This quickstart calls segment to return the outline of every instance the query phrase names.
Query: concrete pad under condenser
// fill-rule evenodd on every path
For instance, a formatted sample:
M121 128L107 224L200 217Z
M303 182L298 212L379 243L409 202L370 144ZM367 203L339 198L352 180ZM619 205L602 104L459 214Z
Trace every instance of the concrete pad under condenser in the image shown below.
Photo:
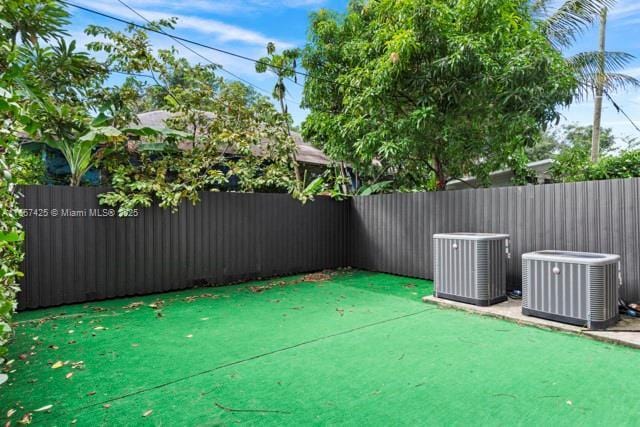
M473 313L495 317L515 322L520 324L584 335L597 340L640 349L640 318L634 318L626 316L621 316L621 320L614 326L602 331L589 330L579 326L548 320L522 314L521 300L510 299L501 303L489 306L477 306L436 297L431 294L422 298L425 303L437 304L441 307L463 310Z

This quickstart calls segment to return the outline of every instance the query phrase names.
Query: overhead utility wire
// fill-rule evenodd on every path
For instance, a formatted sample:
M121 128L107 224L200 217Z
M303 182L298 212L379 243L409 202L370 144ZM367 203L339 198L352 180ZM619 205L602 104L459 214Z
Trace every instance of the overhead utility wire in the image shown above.
M162 34L169 37L188 50L202 59L213 65L217 67L222 71L230 75L240 81L264 93L270 94L270 92L233 73L233 72L227 70L220 64L218 64L198 52L179 39L172 35L162 30L159 30L160 34ZM139 12L128 4L121 0L116 0L121 4L149 24L152 24L152 22Z
M180 41L231 56L255 63L281 69L285 69L285 67L270 64L263 61L240 54L192 40L176 35L170 35L176 41L180 40ZM133 22L86 7L75 4L66 0L56 0L59 2L72 7L100 16L151 32L166 35L168 34L160 30ZM336 84L336 82L329 79L311 75L302 71L292 70L295 74L309 78L314 78L318 80L322 80L329 83Z
M100 16L142 29L151 32L165 35L170 37L174 40L191 44L231 56L255 63L282 69L285 69L272 64L268 64L262 61L233 52L195 41L182 37L169 34L161 30L152 28L129 21L89 8L75 4L66 0L56 0L59 2L72 7ZM606 91L605 94L612 103L618 112L623 114L630 122L635 129L640 133L640 128L612 98ZM334 84L338 84L332 80L311 75L302 71L293 70L294 73L308 78L314 78ZM200 56L197 52L196 54Z
M639 132L640 132L640 128L631 118L613 99L609 94L609 93L605 91L604 93L617 111L619 113L623 114L635 129Z

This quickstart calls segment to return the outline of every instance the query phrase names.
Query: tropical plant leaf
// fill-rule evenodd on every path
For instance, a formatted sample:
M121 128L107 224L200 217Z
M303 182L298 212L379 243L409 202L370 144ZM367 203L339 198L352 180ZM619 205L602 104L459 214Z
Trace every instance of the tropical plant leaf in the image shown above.
M102 126L93 128L87 133L79 138L79 141L84 142L91 142L105 140L110 138L114 138L122 136L123 134L121 131L114 127L110 126Z
M166 143L141 143L138 147L138 151L155 152L178 152L179 150L174 145Z
M166 138L171 137L187 139L192 139L193 135L189 133L173 129L167 128L159 128L148 126L138 126L122 129L122 132L126 134L135 135L143 137L152 137L161 136Z
M623 70L625 66L635 59L634 55L625 52L613 51L604 52L604 57L599 51L590 51L576 54L567 59L571 67L575 70L585 74L595 75L599 72L601 59L604 59L604 67L606 71L613 72Z
M381 181L368 186L361 187L358 193L359 195L366 196L382 192L389 187L392 183L392 181Z
M0 232L0 242L4 241L5 242L15 242L22 241L24 237L23 233L15 231L12 231L8 232Z
M568 46L587 28L598 19L603 9L611 7L615 4L616 0L566 0L549 16L541 22L540 27L551 43L558 47L564 47ZM533 5L539 10L546 10L549 2L537 0Z

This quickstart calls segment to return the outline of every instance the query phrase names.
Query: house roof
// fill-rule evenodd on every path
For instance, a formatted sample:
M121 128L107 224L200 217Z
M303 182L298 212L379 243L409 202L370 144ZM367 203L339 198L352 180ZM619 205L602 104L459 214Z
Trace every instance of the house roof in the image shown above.
M298 162L302 163L318 165L328 165L331 161L321 150L304 141L300 133L292 131L291 135L296 145L296 150L295 157ZM157 110L137 114L140 125L144 126L161 128L167 126L166 121L176 114L165 110ZM259 145L251 150L257 155L261 154L262 149ZM202 113L213 121L215 118L214 113L204 112ZM190 144L187 142L180 145L184 150L190 148ZM263 144L267 143L266 139Z
M553 159L550 158L528 163L526 166L537 174L538 180L542 181L549 177L549 169L553 163ZM508 185L514 174L513 169L504 169L489 173L489 178L492 183L492 186L501 186ZM447 183L447 189L461 189L468 188L477 184L477 179L473 176L467 176L460 179L455 179Z

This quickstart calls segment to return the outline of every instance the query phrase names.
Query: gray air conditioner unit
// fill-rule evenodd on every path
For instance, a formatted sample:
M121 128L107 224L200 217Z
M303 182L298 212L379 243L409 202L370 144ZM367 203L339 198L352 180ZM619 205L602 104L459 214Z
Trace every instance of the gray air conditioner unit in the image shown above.
M509 255L508 248L509 235L505 234L475 233L449 233L433 235L434 255L434 274L435 296L438 297L482 306L486 306L507 300L506 291L506 259Z
M591 329L603 329L616 323L619 319L618 301L619 297L619 263L620 257L616 255L565 251L546 250L522 254L523 272L523 282L522 286L523 296L522 313L524 314L587 327Z

